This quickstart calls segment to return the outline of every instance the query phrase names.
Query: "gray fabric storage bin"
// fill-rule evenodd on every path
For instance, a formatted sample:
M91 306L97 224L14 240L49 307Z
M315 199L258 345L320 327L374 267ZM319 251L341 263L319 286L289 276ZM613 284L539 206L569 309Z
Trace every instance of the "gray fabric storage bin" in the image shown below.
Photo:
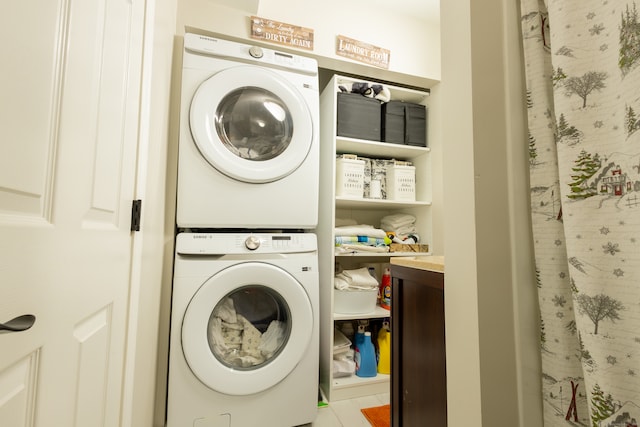
M352 138L380 141L381 133L381 103L379 100L365 97L359 94L338 92L337 101L337 135Z
M400 101L389 101L382 106L382 136L381 140L388 143L405 144L405 103Z
M406 116L406 123L405 144L410 145L421 146L426 147L427 145L426 135L427 129L427 110L425 106L418 104L407 103L405 107Z
M425 106L418 104L410 103L399 101L389 101L382 106L382 141L386 142L427 147L426 135L427 127L427 111Z

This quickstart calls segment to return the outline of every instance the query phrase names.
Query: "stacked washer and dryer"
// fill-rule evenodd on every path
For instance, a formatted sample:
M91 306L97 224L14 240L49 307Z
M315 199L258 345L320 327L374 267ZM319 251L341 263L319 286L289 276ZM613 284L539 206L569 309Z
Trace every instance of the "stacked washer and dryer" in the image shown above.
M318 66L314 59L215 38L186 33L184 41L178 160L177 229L172 300L167 409L167 427L285 427L311 423L317 412L319 340L319 294L316 228L318 215L319 117Z

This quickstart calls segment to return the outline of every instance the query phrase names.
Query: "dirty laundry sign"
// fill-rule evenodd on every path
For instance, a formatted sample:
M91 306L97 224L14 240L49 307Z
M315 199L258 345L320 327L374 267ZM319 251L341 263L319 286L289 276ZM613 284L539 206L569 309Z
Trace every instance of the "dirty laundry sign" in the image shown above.
M373 65L382 68L389 69L390 52L389 50L378 47L339 35L337 37L336 54L361 62Z
M260 18L261 17L251 16L251 37L256 39L309 50L313 50L314 32L312 29L296 26L276 21Z

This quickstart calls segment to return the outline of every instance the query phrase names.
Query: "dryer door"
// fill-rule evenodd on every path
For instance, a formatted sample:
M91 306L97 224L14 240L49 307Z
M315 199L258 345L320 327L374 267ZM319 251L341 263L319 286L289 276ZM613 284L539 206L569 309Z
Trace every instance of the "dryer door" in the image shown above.
M234 179L250 183L262 183L276 181L295 171L304 161L313 142L313 126L311 114L304 98L294 86L278 74L265 68L253 66L238 66L220 71L202 83L193 98L190 109L190 125L193 138L203 157L220 172Z
M311 303L302 285L286 271L270 264L258 262L243 262L229 267L219 272L207 280L194 295L185 312L182 328L182 347L187 362L194 375L209 388L228 395L249 395L268 389L283 380L296 366L304 355L310 343L313 318Z

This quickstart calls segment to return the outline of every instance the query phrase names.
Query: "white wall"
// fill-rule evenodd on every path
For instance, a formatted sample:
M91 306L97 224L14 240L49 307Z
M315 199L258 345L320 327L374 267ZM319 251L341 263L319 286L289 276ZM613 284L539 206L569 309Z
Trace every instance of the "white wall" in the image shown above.
M449 418L449 426L510 426L533 427L542 425L539 358L536 305L530 233L528 226L528 193L525 110L517 8L509 0L487 0L481 3L470 0L448 0L442 3L442 57L441 108L444 152L443 156L446 266L445 301L446 305Z
M445 243L445 310L446 320L448 425L476 427L482 425L481 391L479 353L478 289L476 252L475 193L475 176L473 134L473 120L471 60L471 18L468 0L458 0L441 3L441 22L450 22L449 26L443 27L442 38L443 55L442 62L442 81L440 89L442 125L442 137L444 142L443 165L444 183L443 188Z
M264 0L257 2L244 2L233 8L224 5L224 0L180 0L178 18L178 34L184 34L185 26L241 39L250 39L250 27L249 16L254 15L298 26L314 29L314 51L298 50L306 55L340 60L346 62L353 62L335 54L336 38L338 34L380 47L391 50L389 71L436 80L440 80L440 29L438 21L427 23L403 14L395 14L391 11L380 12L371 7L366 0L350 0L347 8L341 0L306 1L302 4L297 2L294 8L289 0ZM355 17L357 11L360 15Z

